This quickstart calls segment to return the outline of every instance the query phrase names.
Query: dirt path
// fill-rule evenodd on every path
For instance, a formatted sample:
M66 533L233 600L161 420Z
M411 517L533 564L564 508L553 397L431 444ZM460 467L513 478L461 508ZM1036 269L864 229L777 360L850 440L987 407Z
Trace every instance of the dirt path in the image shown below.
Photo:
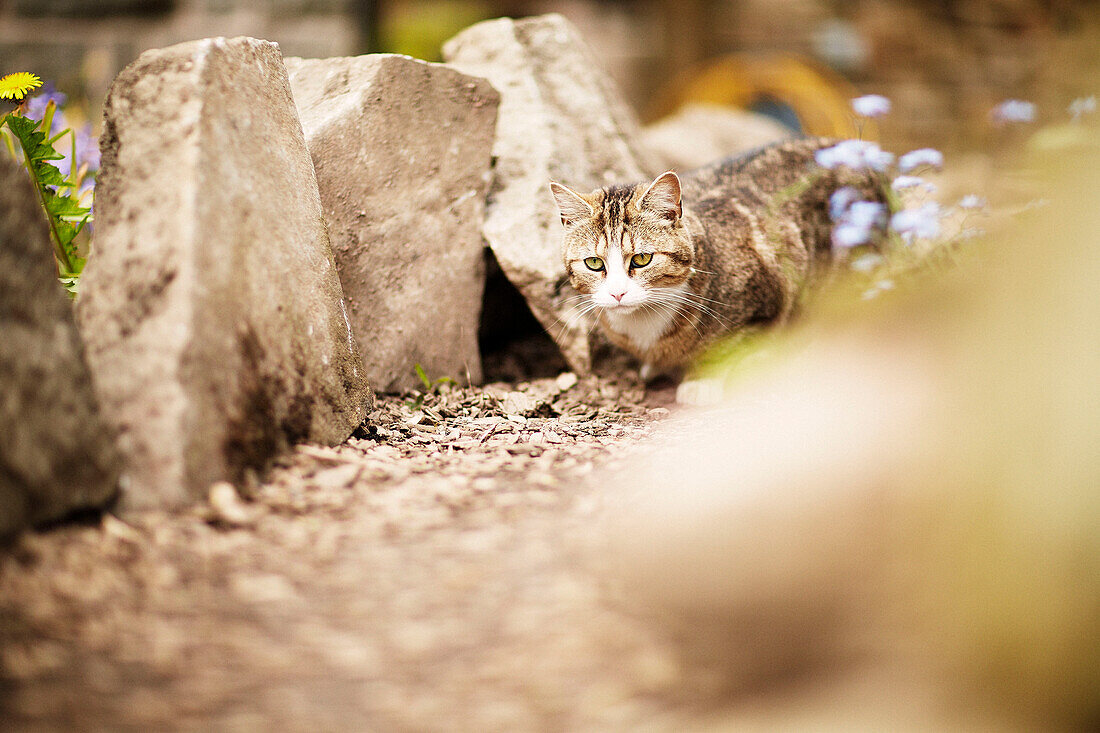
M240 502L230 493L183 515L144 514L121 521L110 516L23 537L0 561L0 716L16 730L593 730L682 729L686 714L675 702L675 691L688 684L671 648L632 616L607 604L596 580L575 557L600 496L585 479L596 467L613 462L667 413L668 393L644 393L637 384L568 376L431 395L419 406L398 398L382 399L371 432L335 449L303 446L250 489L252 501Z

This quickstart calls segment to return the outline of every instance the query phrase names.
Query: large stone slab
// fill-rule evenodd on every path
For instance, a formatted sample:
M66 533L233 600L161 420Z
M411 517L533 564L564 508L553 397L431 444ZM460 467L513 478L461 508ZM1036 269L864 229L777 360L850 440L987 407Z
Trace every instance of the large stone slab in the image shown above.
M433 378L444 376L476 382L482 380L477 331L484 283L482 223L489 180L499 94L486 82L449 68L390 53L346 58L286 59L290 82L314 166L353 331L364 348L366 375L375 387L389 392L421 386L414 366L418 364Z
M496 162L484 229L486 238L506 275L526 298L534 314L554 338L572 368L583 372L590 367L588 339L590 324L577 316L560 251L561 235L560 215L547 186L554 179L584 191L607 184L642 181L651 171L644 154L635 141L639 130L636 119L572 26L556 13L521 20L499 19L476 24L444 44L444 58L461 71L486 78L502 93L494 154Z
M262 467L270 457L295 441L342 442L361 421L373 401L349 325L323 219L315 177L277 44L246 38L216 38L145 52L117 77L106 100L101 172L97 193L97 230L77 309L104 410L118 430L124 459L128 506L178 505L202 495L214 480L239 480L247 469Z
M795 136L794 132L772 118L745 110L706 104L689 104L672 114L642 129L641 141L662 169L682 172L703 166L721 158L746 152Z
M117 487L118 457L110 434L99 415L91 379L69 299L58 282L45 217L26 171L6 155L0 155L0 539L30 524L55 519L77 509L99 506L114 497Z

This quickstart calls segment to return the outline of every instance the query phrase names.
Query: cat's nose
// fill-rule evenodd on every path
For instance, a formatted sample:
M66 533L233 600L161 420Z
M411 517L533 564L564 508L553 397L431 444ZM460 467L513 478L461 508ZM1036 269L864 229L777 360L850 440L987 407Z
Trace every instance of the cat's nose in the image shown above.
M625 294L625 291L617 293L613 292L611 294L614 299L618 302L622 302L621 301Z

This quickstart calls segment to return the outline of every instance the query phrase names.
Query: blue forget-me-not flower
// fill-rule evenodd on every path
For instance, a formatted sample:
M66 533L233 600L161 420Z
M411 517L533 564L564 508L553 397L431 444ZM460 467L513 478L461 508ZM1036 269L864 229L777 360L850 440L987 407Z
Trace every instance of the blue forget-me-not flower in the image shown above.
M835 247L849 248L868 243L876 229L882 226L885 221L886 207L881 203L858 200L858 193L853 187L844 187L836 191L830 198L830 214L836 224L832 233L832 242Z
M1034 103L1015 99L1011 99L998 104L991 112L991 116L994 121L1000 124L1015 122L1020 123L1026 123L1033 122L1036 116L1036 108Z
M910 152L903 155L899 158L898 165L900 171L904 173L908 173L919 167L928 166L938 169L942 168L944 161L944 155L939 151L932 148L922 148Z
M1080 118L1087 114L1095 113L1097 106L1096 96L1075 98L1068 107L1068 111L1074 121L1080 120Z
M899 191L902 190L919 188L924 190L929 193L934 193L937 187L934 184L919 177L910 175L899 175L891 183L892 188Z
M941 212L939 204L935 202L928 202L916 209L909 209L898 212L891 217L890 226L905 242L910 243L916 238L931 239L937 237L940 232L940 222Z
M857 115L867 118L873 118L883 116L889 113L891 109L891 103L889 99L881 95L873 94L869 94L853 99L851 103L853 109Z
M970 194L965 196L960 200L958 205L960 209L967 210L975 210L984 208L987 204L986 200L974 194Z
M842 141L831 147L816 151L815 156L816 162L823 167L831 170L841 166L845 166L853 170L872 169L882 173L894 160L893 154L882 150L876 143L855 139Z

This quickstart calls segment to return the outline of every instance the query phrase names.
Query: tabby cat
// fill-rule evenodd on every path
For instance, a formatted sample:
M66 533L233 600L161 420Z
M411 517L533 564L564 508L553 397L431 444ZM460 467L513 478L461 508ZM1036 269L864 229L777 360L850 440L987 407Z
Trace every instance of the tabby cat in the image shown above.
M715 339L753 324L774 322L789 316L804 285L830 261L829 195L842 185L853 186L867 200L882 201L882 181L873 173L825 169L815 163L813 153L836 142L824 139L799 139L774 144L738 157L724 159L680 177L670 170L647 184L605 187L584 195L557 183L550 183L565 229L562 251L566 270L582 304L579 314L596 313L598 326L610 341L641 360L643 380L679 372Z

